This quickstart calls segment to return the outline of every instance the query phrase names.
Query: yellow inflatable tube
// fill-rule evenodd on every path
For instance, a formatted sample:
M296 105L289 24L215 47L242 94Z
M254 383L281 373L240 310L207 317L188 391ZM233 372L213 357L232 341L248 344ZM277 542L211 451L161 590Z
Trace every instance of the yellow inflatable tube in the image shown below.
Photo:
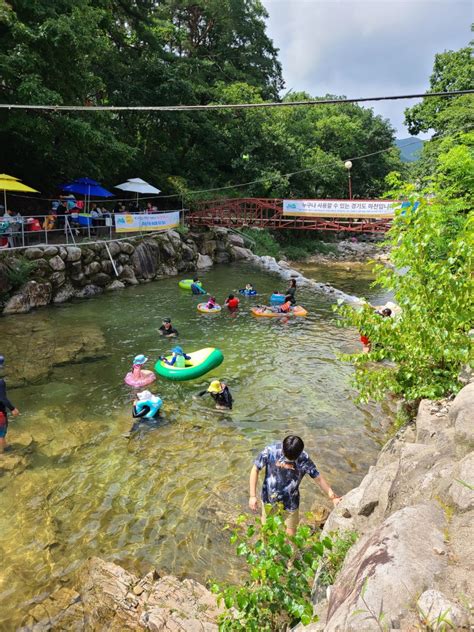
M258 308L255 307L251 309L252 315L259 318L267 318L290 317L306 317L308 313L306 309L301 306L295 306L290 309L290 312L286 313L268 311L260 312Z

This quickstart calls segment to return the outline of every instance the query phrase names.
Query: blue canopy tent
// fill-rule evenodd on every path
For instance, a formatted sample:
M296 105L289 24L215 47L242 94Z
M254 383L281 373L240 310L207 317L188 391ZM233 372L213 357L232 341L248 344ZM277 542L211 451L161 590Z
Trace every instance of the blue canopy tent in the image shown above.
M78 220L80 225L87 226L89 230L91 223L91 218L88 212L89 203L91 198L106 198L113 197L114 194L102 187L99 182L89 178L79 178L70 183L60 186L61 190L68 193L77 194L85 196L85 206L84 213L78 214Z

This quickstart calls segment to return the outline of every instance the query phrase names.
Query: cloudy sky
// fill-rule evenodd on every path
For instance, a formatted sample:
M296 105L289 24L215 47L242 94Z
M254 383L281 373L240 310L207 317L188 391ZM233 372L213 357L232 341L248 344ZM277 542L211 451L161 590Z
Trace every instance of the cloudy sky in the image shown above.
M435 52L463 47L473 38L469 27L473 19L473 1L467 0L262 0L269 14L268 31L278 49L287 89L304 90L318 97L327 93L354 97L403 94L424 92L428 88ZM409 136L403 122L403 110L416 101L395 101L373 105L375 112L389 118L396 129L398 138Z

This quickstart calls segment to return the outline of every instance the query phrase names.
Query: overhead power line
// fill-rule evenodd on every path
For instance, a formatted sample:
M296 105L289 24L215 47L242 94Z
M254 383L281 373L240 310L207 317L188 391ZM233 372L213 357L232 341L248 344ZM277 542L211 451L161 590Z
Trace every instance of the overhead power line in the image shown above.
M230 110L281 107L314 106L333 104L343 104L423 98L444 97L452 97L474 93L474 90L461 90L456 91L436 92L372 97L348 98L315 99L299 101L229 104L183 105L131 106L116 106L110 105L104 106L90 105L47 105L25 104L0 104L0 109L15 110L36 110L61 112L66 111L88 112L107 111L117 112L138 111L150 112L157 111L192 111Z

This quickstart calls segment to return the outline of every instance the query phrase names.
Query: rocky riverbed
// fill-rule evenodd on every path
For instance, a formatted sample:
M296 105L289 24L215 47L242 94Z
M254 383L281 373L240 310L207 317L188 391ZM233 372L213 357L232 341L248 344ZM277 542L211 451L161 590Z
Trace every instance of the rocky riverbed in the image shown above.
M472 537L474 510L474 418L474 383L470 383L452 400L440 402L422 400L416 418L386 443L377 460L359 486L346 494L337 508L330 513L322 532L322 536L347 531L357 531L358 539L349 552L334 585L328 589L319 586L320 568L315 579L313 594L318 622L306 627L298 626L298 632L355 632L376 630L410 632L416 630L469 630L473 622L472 611L474 600L474 547ZM218 607L213 595L197 581L179 579L153 571L140 578L109 562L93 558L87 561L70 584L61 586L46 599L39 598L24 620L23 631L40 632L47 630L179 630L206 632L217 630Z

